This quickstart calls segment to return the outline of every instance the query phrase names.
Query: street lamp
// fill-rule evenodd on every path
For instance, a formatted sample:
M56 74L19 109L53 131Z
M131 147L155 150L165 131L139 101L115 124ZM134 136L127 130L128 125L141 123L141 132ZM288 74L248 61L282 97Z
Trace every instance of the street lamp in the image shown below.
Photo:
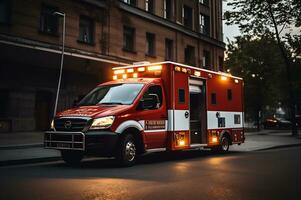
M54 117L55 117L57 110L58 100L60 89L61 81L62 77L62 73L64 60L64 56L65 40L65 13L59 12L55 12L52 14L63 18L63 22L62 39L62 50L61 59L60 70L58 83L56 97L54 111Z

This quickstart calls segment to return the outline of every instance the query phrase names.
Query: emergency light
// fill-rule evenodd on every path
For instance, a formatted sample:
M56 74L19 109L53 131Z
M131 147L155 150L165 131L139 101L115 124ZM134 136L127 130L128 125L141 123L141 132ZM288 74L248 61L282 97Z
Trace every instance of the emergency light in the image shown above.
M141 73L146 73L150 72L152 74L157 75L161 73L162 69L162 65L150 65L152 66L140 67L136 67L125 69L119 69L113 70L113 80L121 79L132 78L138 78L140 72Z

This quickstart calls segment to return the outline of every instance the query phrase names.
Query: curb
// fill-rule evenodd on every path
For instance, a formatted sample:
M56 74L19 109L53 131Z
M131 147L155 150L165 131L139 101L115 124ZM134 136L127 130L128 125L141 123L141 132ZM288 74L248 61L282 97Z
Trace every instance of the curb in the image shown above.
M61 158L60 156L55 156L57 157L49 157L33 158L28 159L12 160L0 161L0 166L19 165L24 164L30 164L46 162L58 161L62 159Z
M258 151L263 151L268 150L279 149L283 148L296 147L301 146L301 143L296 143L298 144L294 144L280 145L274 146L261 149L254 150L255 152Z
M33 148L39 147L43 147L45 145L42 143L35 143L31 144L26 144L14 145L0 146L0 150L5 150L18 149Z

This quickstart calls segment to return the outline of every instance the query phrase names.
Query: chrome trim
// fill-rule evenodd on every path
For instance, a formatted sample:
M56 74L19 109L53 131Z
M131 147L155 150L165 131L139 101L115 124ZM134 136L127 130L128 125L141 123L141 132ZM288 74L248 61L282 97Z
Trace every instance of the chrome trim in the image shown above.
M85 132L89 129L91 124L90 123L92 119L91 117L73 116L64 116L60 117L56 117L52 120L54 120L54 131L56 131L57 129L61 130L56 132L59 132L69 131L72 132ZM75 124L77 124L80 122L73 122L74 118L76 121L76 119L81 120L85 120L85 124L82 126L82 130L81 128L76 128L76 130L71 130L71 129L75 128L71 126L70 130L67 129L63 123L62 126L63 127L57 127L57 121L62 120L66 120L70 121ZM68 121L63 122L65 123ZM80 123L82 123L81 121Z
M197 148L209 146L206 144L192 144L191 143L190 148Z
M44 135L49 134L49 139L44 138L44 148L48 149L67 150L80 150L84 151L85 149L85 134L82 132L73 132L55 131L46 131ZM56 140L52 140L52 134L71 135L71 141ZM82 135L82 141L74 141L74 135ZM74 144L82 144L82 148L80 148L74 147ZM63 144L71 144L70 147L63 147ZM56 145L54 148L52 145L54 142ZM62 144L62 147L61 147L56 144Z
M64 116L60 117L56 117L56 119L82 119L89 120L93 118L90 117L76 116Z
M152 149L148 149L147 148L146 153L152 153L165 151L168 149L165 148L156 148Z

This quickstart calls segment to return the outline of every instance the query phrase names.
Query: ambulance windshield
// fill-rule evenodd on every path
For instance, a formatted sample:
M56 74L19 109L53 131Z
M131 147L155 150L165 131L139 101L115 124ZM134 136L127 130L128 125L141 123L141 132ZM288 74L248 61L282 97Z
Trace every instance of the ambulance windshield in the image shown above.
M128 83L126 84L122 84L106 85L98 87L93 90L80 101L78 105L79 106L95 105L102 104L111 104L128 105L132 104L135 99L141 90L143 86L143 84L136 84Z

